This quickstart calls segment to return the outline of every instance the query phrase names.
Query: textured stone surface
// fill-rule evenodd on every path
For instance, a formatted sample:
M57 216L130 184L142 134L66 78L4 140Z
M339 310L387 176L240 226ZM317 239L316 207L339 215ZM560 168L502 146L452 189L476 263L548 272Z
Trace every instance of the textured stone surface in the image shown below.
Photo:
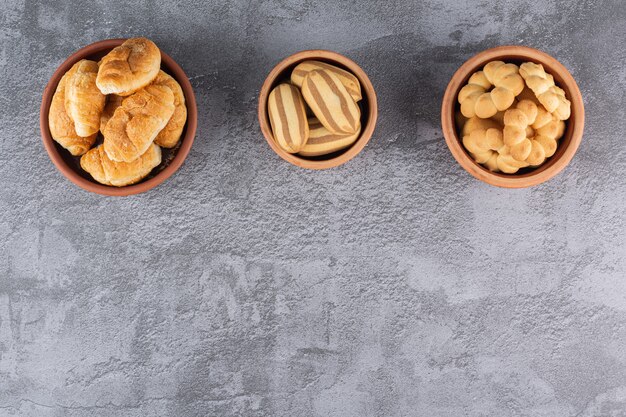
M0 0L0 417L9 416L476 416L532 416L609 417L626 416L626 157L624 108L626 95L626 7L622 1L336 1L298 0L157 2ZM65 180L48 159L38 133L40 94L53 71L72 51L100 39L136 35L150 36L186 69L197 95L200 112L197 140L184 167L161 187L131 198L108 198L87 193ZM549 183L527 190L498 190L474 180L455 163L443 141L438 116L440 99L452 73L472 54L499 44L524 44L546 50L567 66L580 84L588 114L584 140L570 167ZM258 131L255 102L261 83L272 66L287 54L317 46L342 52L362 65L378 90L381 113L376 133L362 154L345 166L325 172L310 172L290 166L273 154Z

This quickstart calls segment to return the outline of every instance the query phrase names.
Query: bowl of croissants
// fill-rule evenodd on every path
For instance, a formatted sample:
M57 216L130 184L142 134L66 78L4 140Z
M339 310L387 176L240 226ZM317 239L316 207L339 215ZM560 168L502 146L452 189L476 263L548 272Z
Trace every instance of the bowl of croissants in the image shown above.
M197 128L197 111L195 97L190 83L182 68L170 57L159 49L155 43L145 38L103 40L84 47L69 57L54 73L43 94L40 117L40 126L44 145L53 163L69 180L86 190L104 195L125 196L144 192L159 185L173 174L183 163L191 148Z
M442 129L447 145L456 161L474 177L491 185L509 188L523 188L537 185L551 179L565 168L572 159L582 140L585 118L583 101L578 85L567 69L553 57L541 51L526 46L502 46L481 52L464 63L453 76L444 95L441 112Z

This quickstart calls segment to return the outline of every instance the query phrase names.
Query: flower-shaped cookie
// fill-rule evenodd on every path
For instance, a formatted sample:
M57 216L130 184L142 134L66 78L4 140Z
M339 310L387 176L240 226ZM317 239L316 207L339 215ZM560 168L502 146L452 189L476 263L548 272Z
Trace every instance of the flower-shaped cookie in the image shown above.
M458 101L461 106L461 112L465 117L470 118L477 116L481 118L490 118L500 111L506 110L513 104L515 97L521 93L524 87L524 81L519 74L519 68L514 64L507 64L501 61L493 61L484 66L483 71L478 71L471 76L467 85L460 90L458 97Z
M529 62L520 65L519 73L523 78L528 86L536 96L538 100L544 107L547 111L551 113L560 120L568 120L571 114L571 103L565 96L565 92L560 88L555 85L553 75L546 73L542 65Z

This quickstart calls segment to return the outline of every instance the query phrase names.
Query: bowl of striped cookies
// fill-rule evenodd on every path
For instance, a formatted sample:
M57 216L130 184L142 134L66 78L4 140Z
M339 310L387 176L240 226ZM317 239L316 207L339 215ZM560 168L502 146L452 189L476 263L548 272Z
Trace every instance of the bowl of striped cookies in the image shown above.
M260 91L258 113L259 123L263 134L272 150L282 158L294 165L308 169L327 169L344 164L362 151L374 132L378 112L376 94L369 78L355 62L340 54L324 50L309 50L299 52L286 58L273 68L267 77Z
M85 190L104 195L125 196L144 192L159 185L179 169L191 149L197 126L197 111L194 93L187 77L181 67L150 40L145 38L103 40L80 49L63 62L52 76L43 94L40 112L40 126L43 143L53 163L65 177Z
M474 177L491 185L509 188L523 188L537 185L551 179L567 166L576 152L582 139L585 120L585 113L582 97L576 81L565 67L553 57L536 49L523 46L502 46L481 52L464 63L453 76L444 95L441 111L442 130L449 149L459 164Z

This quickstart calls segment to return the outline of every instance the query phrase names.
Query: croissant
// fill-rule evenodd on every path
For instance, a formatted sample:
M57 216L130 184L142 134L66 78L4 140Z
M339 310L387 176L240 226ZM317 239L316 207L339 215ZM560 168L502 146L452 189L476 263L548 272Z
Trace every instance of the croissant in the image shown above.
M187 116L187 110L185 102L185 97L181 87L175 79L161 70L153 82L154 85L161 85L170 88L174 96L174 101L175 109L173 114L165 127L160 131L155 139L155 143L166 148L172 148L176 146L180 138L186 122Z
M162 154L159 145L151 144L146 151L138 158L131 162L117 162L113 161L109 158L101 145L89 151L81 157L80 162L81 167L86 171L97 181L102 184L115 186L119 187L133 184L144 178L157 166L161 163Z
M74 123L76 132L79 136L86 137L97 134L100 124L100 116L105 105L106 98L97 87L95 82L98 69L98 65L95 61L81 60L75 64L68 72L67 84L65 90L65 107L68 114Z
M143 154L150 146L159 132L166 126L175 109L174 96L170 88L158 85L150 85L124 99L121 106L116 109L113 115L106 125L103 134L104 138L103 149L111 160L119 162L131 162Z
M519 68L513 64L506 64L501 61L493 61L484 66L483 71L478 71L471 76L467 85L462 88L458 95L458 101L461 106L461 111L464 116L468 118L476 116L483 118L490 118L500 111L506 110L513 104L515 97L521 93L524 87L524 82L519 73ZM489 91L491 87L496 87Z
M121 45L115 48L102 58L98 72L96 82L103 94L115 94L123 96L127 96L151 83L155 78L160 70L161 56L159 48L151 41L145 38L133 38L127 40Z
M519 71L526 83L546 110L551 113L560 120L568 120L571 114L571 102L565 96L565 92L560 88L555 85L553 76L545 72L543 65L530 62L522 64Z
M104 108L100 118L100 132L104 134L104 129L106 125L110 119L113 115L116 109L121 106L124 97L112 94L107 97L107 102Z
M48 121L51 135L54 140L75 156L81 155L88 151L95 142L96 138L96 133L87 137L82 137L77 134L73 122L65 110L65 90L68 77L67 72L61 79L53 96L49 111Z

